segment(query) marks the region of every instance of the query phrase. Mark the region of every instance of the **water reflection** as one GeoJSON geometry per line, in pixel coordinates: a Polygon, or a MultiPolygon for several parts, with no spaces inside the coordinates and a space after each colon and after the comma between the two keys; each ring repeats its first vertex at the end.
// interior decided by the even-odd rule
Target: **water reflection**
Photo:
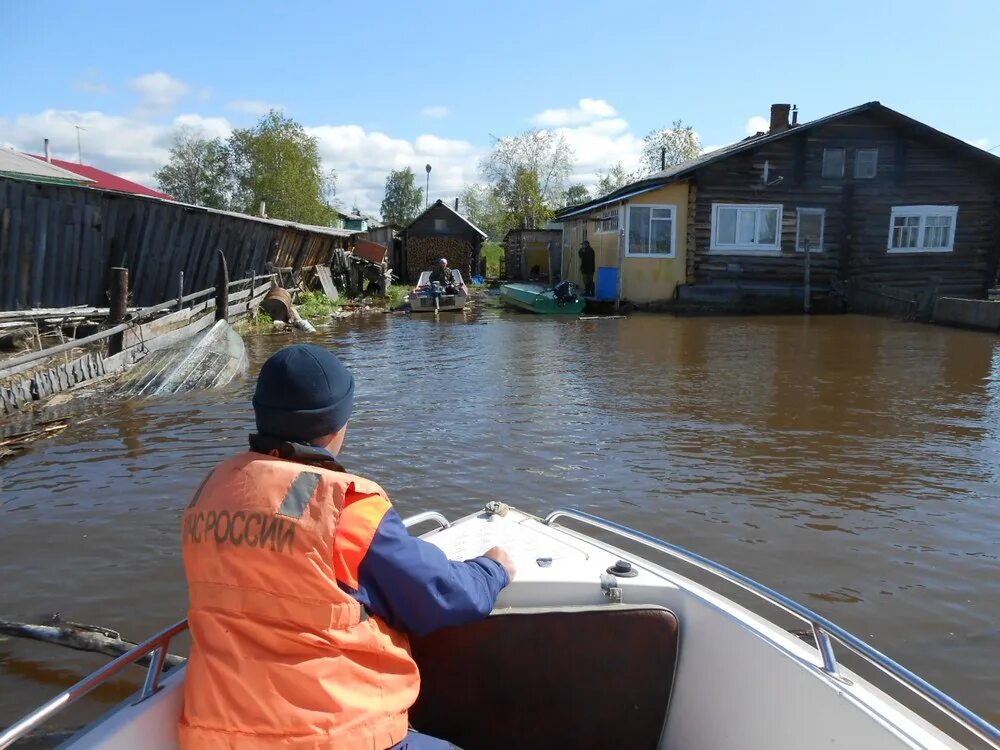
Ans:
{"type": "MultiPolygon", "coordinates": [[[[333,322],[318,339],[346,360],[358,376],[357,406],[343,458],[348,467],[382,482],[404,514],[434,507],[454,517],[497,497],[534,512],[575,504],[713,556],[821,610],[981,711],[1000,704],[1000,686],[986,674],[997,643],[996,616],[1000,602],[1000,509],[998,433],[1000,418],[1000,354],[992,336],[860,317],[718,319],[635,316],[627,320],[565,320],[476,308],[462,315],[374,316],[333,322]]],[[[253,424],[250,377],[218,392],[85,407],[91,419],[4,465],[0,512],[0,598],[4,615],[26,618],[57,609],[73,620],[99,622],[135,638],[177,620],[186,606],[177,538],[181,508],[207,469],[243,447],[253,424]]],[[[20,700],[0,708],[0,725],[52,690],[25,671],[0,670],[0,690],[20,700]]],[[[21,645],[0,657],[82,672],[84,663],[53,648],[21,645]]],[[[247,342],[253,370],[293,336],[263,336],[247,342]]]]}

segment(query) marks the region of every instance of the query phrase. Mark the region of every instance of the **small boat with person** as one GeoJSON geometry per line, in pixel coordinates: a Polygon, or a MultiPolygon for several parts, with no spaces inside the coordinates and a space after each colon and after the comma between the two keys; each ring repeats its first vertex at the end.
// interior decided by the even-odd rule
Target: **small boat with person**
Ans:
{"type": "Polygon", "coordinates": [[[582,313],[586,305],[585,299],[577,293],[575,286],[571,282],[565,281],[552,287],[537,284],[515,283],[502,285],[500,289],[500,300],[504,305],[536,314],[551,315],[578,315],[582,313]]]}
{"type": "MultiPolygon", "coordinates": [[[[436,527],[422,536],[456,560],[468,559],[493,544],[507,549],[519,570],[487,619],[409,639],[422,679],[420,695],[410,712],[412,726],[464,748],[546,750],[597,748],[684,750],[688,748],[743,748],[770,750],[834,747],[874,750],[1000,748],[1000,730],[868,644],[817,613],[734,570],[681,547],[576,509],[557,510],[542,520],[495,501],[482,510],[451,523],[438,512],[422,512],[404,521],[408,528],[432,522],[436,527]],[[770,615],[737,602],[722,589],[732,585],[772,608],[770,615]],[[844,666],[837,651],[853,653],[852,668],[844,666]],[[697,572],[700,583],[679,572],[680,565],[697,572]],[[890,693],[922,699],[905,703],[890,693]],[[599,532],[601,539],[582,532],[584,528],[599,532]],[[879,687],[865,675],[879,676],[879,687]]],[[[60,745],[73,750],[142,748],[164,750],[176,748],[186,666],[163,670],[171,640],[188,628],[183,620],[136,647],[0,733],[2,750],[62,709],[145,658],[151,663],[142,690],[60,745]]]]}
{"type": "Polygon", "coordinates": [[[407,298],[411,312],[429,312],[460,311],[464,310],[469,297],[468,289],[459,271],[451,268],[452,281],[449,285],[444,285],[437,281],[431,281],[432,271],[422,272],[416,285],[407,298]]]}

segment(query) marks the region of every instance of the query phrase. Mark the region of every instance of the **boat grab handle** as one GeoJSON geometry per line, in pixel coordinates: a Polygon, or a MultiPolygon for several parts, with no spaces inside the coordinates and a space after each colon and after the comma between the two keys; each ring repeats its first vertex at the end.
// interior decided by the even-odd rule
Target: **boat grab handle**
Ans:
{"type": "Polygon", "coordinates": [[[148,654],[152,654],[144,684],[135,703],[141,702],[157,692],[171,638],[189,629],[186,618],[154,635],[65,690],[40,707],[20,719],[0,733],[0,750],[6,748],[61,711],[148,654]]]}
{"type": "Polygon", "coordinates": [[[574,508],[555,510],[545,518],[544,523],[552,527],[558,519],[567,518],[604,530],[671,556],[724,579],[761,598],[808,623],[811,628],[823,662],[822,671],[832,678],[843,682],[846,678],[841,675],[831,641],[833,638],[902,684],[994,748],[1000,749],[1000,730],[949,696],[876,649],[821,615],[776,591],[722,564],[679,546],[656,538],[633,529],[574,508]]]}
{"type": "Polygon", "coordinates": [[[435,511],[429,511],[416,514],[408,517],[403,520],[404,527],[409,528],[427,522],[432,522],[437,524],[438,528],[449,528],[451,524],[443,514],[435,511]]]}

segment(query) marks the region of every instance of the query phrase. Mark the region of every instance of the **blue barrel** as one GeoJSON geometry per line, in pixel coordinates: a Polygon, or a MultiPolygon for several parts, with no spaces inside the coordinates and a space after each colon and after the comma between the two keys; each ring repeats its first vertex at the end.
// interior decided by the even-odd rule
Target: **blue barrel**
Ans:
{"type": "Polygon", "coordinates": [[[618,267],[598,267],[595,280],[596,294],[596,298],[600,300],[613,300],[617,297],[618,279],[618,267]]]}

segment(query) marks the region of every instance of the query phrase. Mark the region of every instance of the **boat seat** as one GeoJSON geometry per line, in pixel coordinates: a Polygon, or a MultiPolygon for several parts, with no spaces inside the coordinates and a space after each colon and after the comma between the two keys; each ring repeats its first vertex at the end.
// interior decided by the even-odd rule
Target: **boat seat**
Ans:
{"type": "Polygon", "coordinates": [[[415,730],[448,740],[464,750],[581,750],[585,748],[624,748],[640,750],[657,748],[666,720],[678,650],[678,620],[671,611],[658,607],[609,604],[597,607],[505,610],[477,623],[443,629],[423,638],[411,637],[411,650],[421,672],[421,693],[409,716],[415,730]]]}

